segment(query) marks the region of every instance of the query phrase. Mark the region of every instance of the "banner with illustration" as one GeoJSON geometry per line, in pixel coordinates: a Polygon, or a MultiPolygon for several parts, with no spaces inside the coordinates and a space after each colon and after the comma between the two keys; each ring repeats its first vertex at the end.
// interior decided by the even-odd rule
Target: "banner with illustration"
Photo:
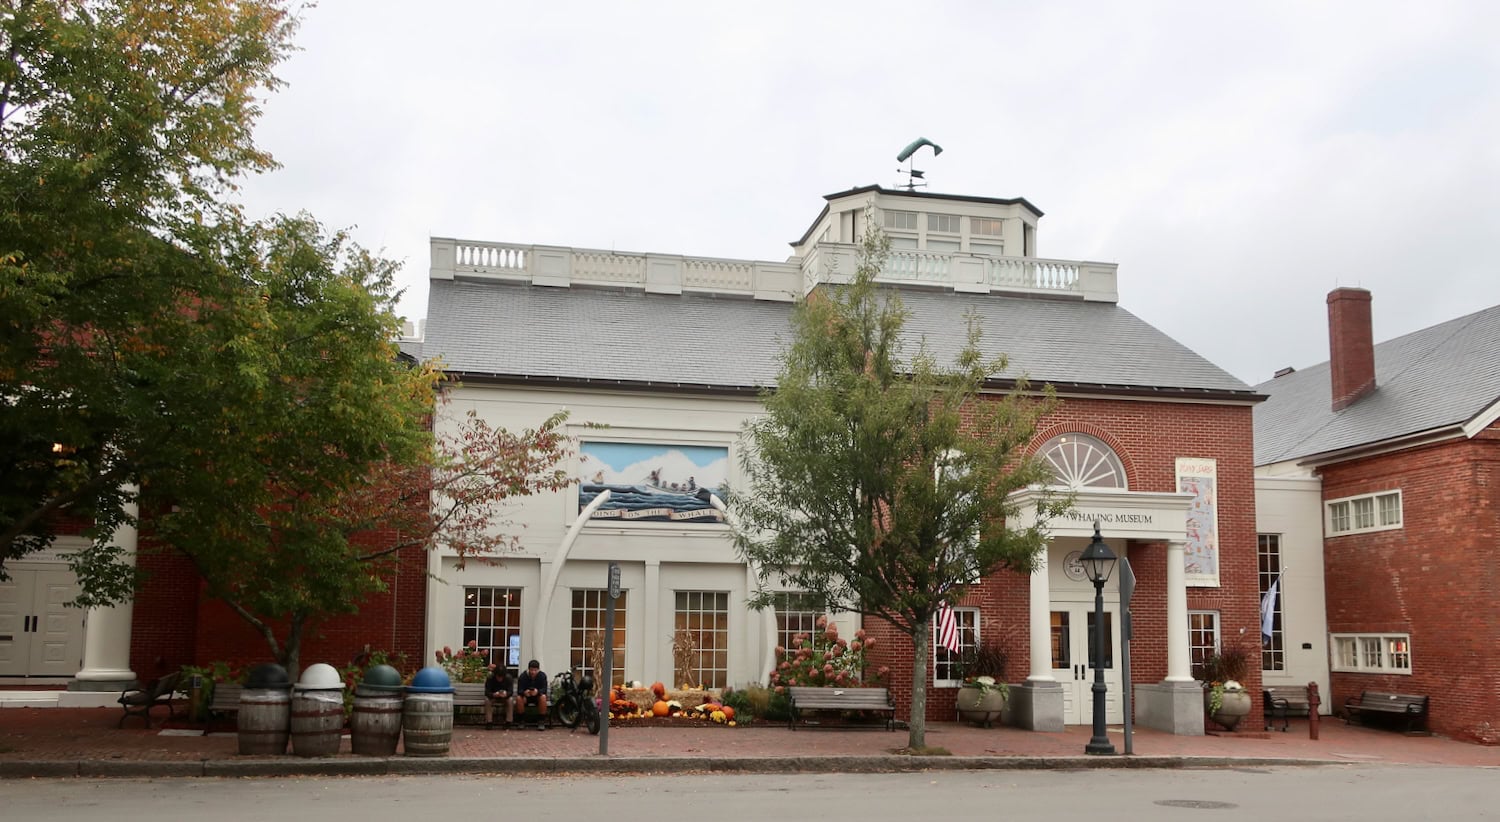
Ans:
{"type": "Polygon", "coordinates": [[[591,519],[630,522],[710,523],[722,524],[724,515],[710,504],[710,494],[725,495],[729,464],[728,447],[624,442],[584,442],[580,444],[579,511],[588,506],[604,489],[611,492],[610,499],[592,514],[591,519]]]}
{"type": "Polygon", "coordinates": [[[1219,544],[1217,526],[1217,500],[1216,461],[1211,458],[1192,458],[1180,457],[1175,460],[1178,492],[1192,494],[1194,498],[1187,515],[1185,562],[1186,582],[1187,586],[1214,587],[1219,586],[1219,544]]]}

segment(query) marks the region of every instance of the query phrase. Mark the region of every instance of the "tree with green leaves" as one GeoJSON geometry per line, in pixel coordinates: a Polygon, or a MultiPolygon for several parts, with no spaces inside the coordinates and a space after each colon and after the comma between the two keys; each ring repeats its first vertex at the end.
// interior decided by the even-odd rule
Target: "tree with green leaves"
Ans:
{"type": "Polygon", "coordinates": [[[0,4],[0,273],[0,580],[7,561],[49,546],[63,520],[86,525],[86,534],[101,542],[129,519],[130,487],[198,445],[192,417],[166,414],[184,384],[202,389],[210,375],[197,370],[212,359],[222,338],[211,326],[235,321],[193,307],[226,312],[243,302],[212,260],[221,250],[218,224],[238,218],[223,197],[239,175],[273,168],[273,161],[250,141],[260,95],[280,85],[272,70],[287,56],[296,22],[280,0],[9,0],[0,4]]]}
{"type": "Polygon", "coordinates": [[[889,239],[867,222],[858,267],[848,287],[822,286],[793,309],[793,331],[775,388],[763,395],[766,414],[746,425],[742,469],[747,483],[731,495],[736,545],[760,576],[754,607],[770,607],[775,586],[821,593],[830,607],[884,620],[912,640],[913,656],[909,746],[925,748],[926,687],[931,626],[941,604],[957,602],[969,585],[1003,568],[1031,573],[1046,542],[1045,523],[1068,508],[1068,498],[1044,497],[1034,525],[1015,529],[1014,491],[1049,481],[1046,464],[1023,450],[1055,401],[1050,386],[1034,391],[1022,376],[1003,395],[992,388],[1007,366],[1006,357],[985,357],[977,320],[970,316],[966,342],[951,368],[939,366],[923,340],[908,359],[903,329],[908,315],[897,296],[874,283],[889,253],[889,239]]]}
{"type": "MultiPolygon", "coordinates": [[[[194,446],[147,476],[144,496],[152,513],[143,550],[169,550],[190,560],[210,596],[221,600],[261,635],[274,659],[296,673],[303,639],[328,617],[355,612],[368,595],[386,590],[388,573],[405,549],[444,547],[462,559],[489,559],[513,544],[514,536],[497,527],[506,500],[569,483],[558,464],[568,450],[560,412],[535,429],[517,433],[490,427],[472,414],[435,446],[430,423],[438,374],[435,363],[418,364],[397,356],[394,263],[369,253],[303,214],[223,231],[222,276],[241,284],[240,305],[211,307],[194,302],[181,311],[202,318],[218,341],[209,360],[183,365],[182,391],[162,413],[190,431],[194,446]],[[190,383],[211,374],[212,386],[190,383]]],[[[136,582],[107,547],[94,547],[78,562],[86,605],[112,602],[136,582]]]]}

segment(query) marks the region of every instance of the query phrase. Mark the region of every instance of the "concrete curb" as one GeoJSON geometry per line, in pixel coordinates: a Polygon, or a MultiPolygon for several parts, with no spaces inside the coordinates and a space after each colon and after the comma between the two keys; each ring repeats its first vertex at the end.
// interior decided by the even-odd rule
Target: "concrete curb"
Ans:
{"type": "Polygon", "coordinates": [[[343,776],[572,773],[663,774],[715,772],[762,773],[882,773],[977,770],[1189,769],[1355,765],[1362,763],[1332,760],[1281,758],[1138,756],[1100,757],[920,757],[898,756],[754,757],[652,757],[523,759],[434,757],[245,758],[187,761],[91,760],[71,761],[37,760],[0,761],[0,779],[25,778],[140,778],[343,776]]]}

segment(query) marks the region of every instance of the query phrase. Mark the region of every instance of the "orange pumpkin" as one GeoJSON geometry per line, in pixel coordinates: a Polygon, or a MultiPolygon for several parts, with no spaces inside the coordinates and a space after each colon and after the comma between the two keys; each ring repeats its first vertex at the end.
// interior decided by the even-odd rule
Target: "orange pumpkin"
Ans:
{"type": "Polygon", "coordinates": [[[735,710],[731,707],[726,705],[721,707],[717,710],[720,710],[724,713],[726,720],[733,720],[735,716],[735,710]]]}
{"type": "Polygon", "coordinates": [[[658,681],[653,683],[650,690],[657,696],[658,700],[662,700],[665,698],[666,688],[662,682],[658,681]]]}
{"type": "Polygon", "coordinates": [[[720,704],[712,702],[707,702],[702,705],[700,709],[701,710],[706,713],[710,713],[721,708],[720,704]]]}
{"type": "Polygon", "coordinates": [[[657,717],[668,717],[670,710],[670,705],[665,701],[659,700],[653,704],[652,711],[653,715],[657,717]]]}
{"type": "Polygon", "coordinates": [[[608,702],[612,704],[618,701],[618,694],[616,690],[612,688],[609,692],[608,697],[608,702]]]}

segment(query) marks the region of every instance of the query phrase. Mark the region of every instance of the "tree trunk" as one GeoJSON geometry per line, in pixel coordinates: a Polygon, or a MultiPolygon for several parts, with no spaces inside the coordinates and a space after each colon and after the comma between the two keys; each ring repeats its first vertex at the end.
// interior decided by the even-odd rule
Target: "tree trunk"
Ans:
{"type": "MultiPolygon", "coordinates": [[[[913,633],[912,640],[914,649],[912,691],[909,721],[909,735],[908,748],[919,749],[925,747],[925,727],[927,666],[929,631],[920,628],[913,633]]],[[[925,622],[919,624],[925,626],[925,622]]]]}

